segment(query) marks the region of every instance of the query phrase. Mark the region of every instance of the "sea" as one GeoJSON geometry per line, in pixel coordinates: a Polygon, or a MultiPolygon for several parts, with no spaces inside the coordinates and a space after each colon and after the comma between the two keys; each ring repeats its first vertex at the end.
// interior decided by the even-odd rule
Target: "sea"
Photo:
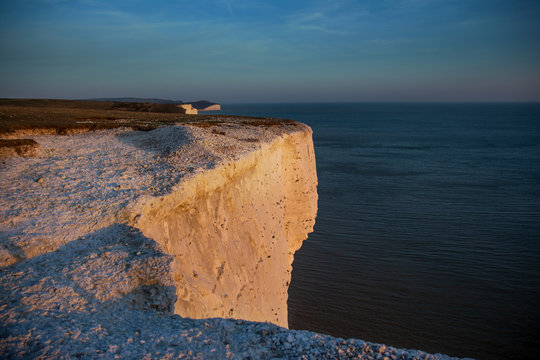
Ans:
{"type": "Polygon", "coordinates": [[[292,119],[308,124],[313,130],[319,184],[318,214],[314,231],[295,255],[288,303],[290,328],[310,330],[345,338],[355,338],[397,347],[481,359],[537,359],[540,351],[540,160],[540,103],[306,103],[302,104],[224,104],[220,113],[292,119]]]}

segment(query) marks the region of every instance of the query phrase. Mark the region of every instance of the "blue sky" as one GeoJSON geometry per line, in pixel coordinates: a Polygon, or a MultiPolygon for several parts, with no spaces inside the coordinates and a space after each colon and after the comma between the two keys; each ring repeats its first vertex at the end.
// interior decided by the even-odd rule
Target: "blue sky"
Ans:
{"type": "Polygon", "coordinates": [[[2,0],[0,4],[0,97],[37,97],[60,98],[119,97],[127,96],[171,98],[185,100],[208,99],[221,102],[396,101],[540,101],[540,0],[356,0],[317,1],[201,0],[186,1],[18,0],[2,0]]]}

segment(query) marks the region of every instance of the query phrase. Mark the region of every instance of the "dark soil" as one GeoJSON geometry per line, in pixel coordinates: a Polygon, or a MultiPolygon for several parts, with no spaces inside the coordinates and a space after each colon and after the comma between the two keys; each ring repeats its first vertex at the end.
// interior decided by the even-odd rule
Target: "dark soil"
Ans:
{"type": "Polygon", "coordinates": [[[34,150],[40,145],[32,139],[0,139],[0,158],[17,155],[20,156],[30,156],[34,154],[34,150]]]}

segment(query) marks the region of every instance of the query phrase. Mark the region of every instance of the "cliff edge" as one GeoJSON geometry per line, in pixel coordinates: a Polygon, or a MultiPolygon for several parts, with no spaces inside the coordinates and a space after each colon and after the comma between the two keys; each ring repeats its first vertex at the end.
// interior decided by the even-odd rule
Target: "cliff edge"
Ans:
{"type": "Polygon", "coordinates": [[[177,291],[176,313],[184,317],[196,318],[223,317],[270,322],[287,327],[287,299],[294,253],[313,228],[317,211],[317,180],[311,130],[305,126],[295,124],[295,128],[278,135],[266,143],[256,134],[249,134],[246,129],[222,128],[219,137],[237,136],[237,141],[246,141],[252,144],[262,142],[252,151],[234,160],[193,176],[179,184],[167,195],[144,200],[132,213],[138,218],[132,224],[146,236],[158,242],[175,260],[175,280],[177,291]]]}
{"type": "Polygon", "coordinates": [[[398,349],[356,340],[347,341],[305,331],[287,331],[287,293],[294,254],[313,227],[317,210],[317,181],[311,129],[300,123],[222,118],[218,121],[164,126],[145,131],[122,128],[92,131],[63,136],[31,131],[26,135],[38,144],[29,156],[8,156],[0,160],[0,353],[12,358],[254,358],[333,358],[348,357],[408,359],[447,359],[442,355],[430,355],[419,351],[398,349]]]}

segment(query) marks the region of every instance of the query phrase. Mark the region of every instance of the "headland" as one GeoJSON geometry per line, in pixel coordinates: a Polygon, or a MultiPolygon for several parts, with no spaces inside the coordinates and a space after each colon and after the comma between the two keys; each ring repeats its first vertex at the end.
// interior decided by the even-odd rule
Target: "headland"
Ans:
{"type": "Polygon", "coordinates": [[[345,340],[306,331],[287,330],[287,294],[294,254],[313,229],[317,210],[317,180],[311,128],[289,120],[159,113],[117,109],[88,108],[86,103],[54,101],[44,106],[42,101],[4,100],[0,102],[0,132],[5,150],[1,159],[0,204],[0,263],[2,267],[0,301],[0,350],[12,358],[42,357],[55,358],[283,358],[448,359],[443,355],[398,349],[357,340],[345,340]]]}

